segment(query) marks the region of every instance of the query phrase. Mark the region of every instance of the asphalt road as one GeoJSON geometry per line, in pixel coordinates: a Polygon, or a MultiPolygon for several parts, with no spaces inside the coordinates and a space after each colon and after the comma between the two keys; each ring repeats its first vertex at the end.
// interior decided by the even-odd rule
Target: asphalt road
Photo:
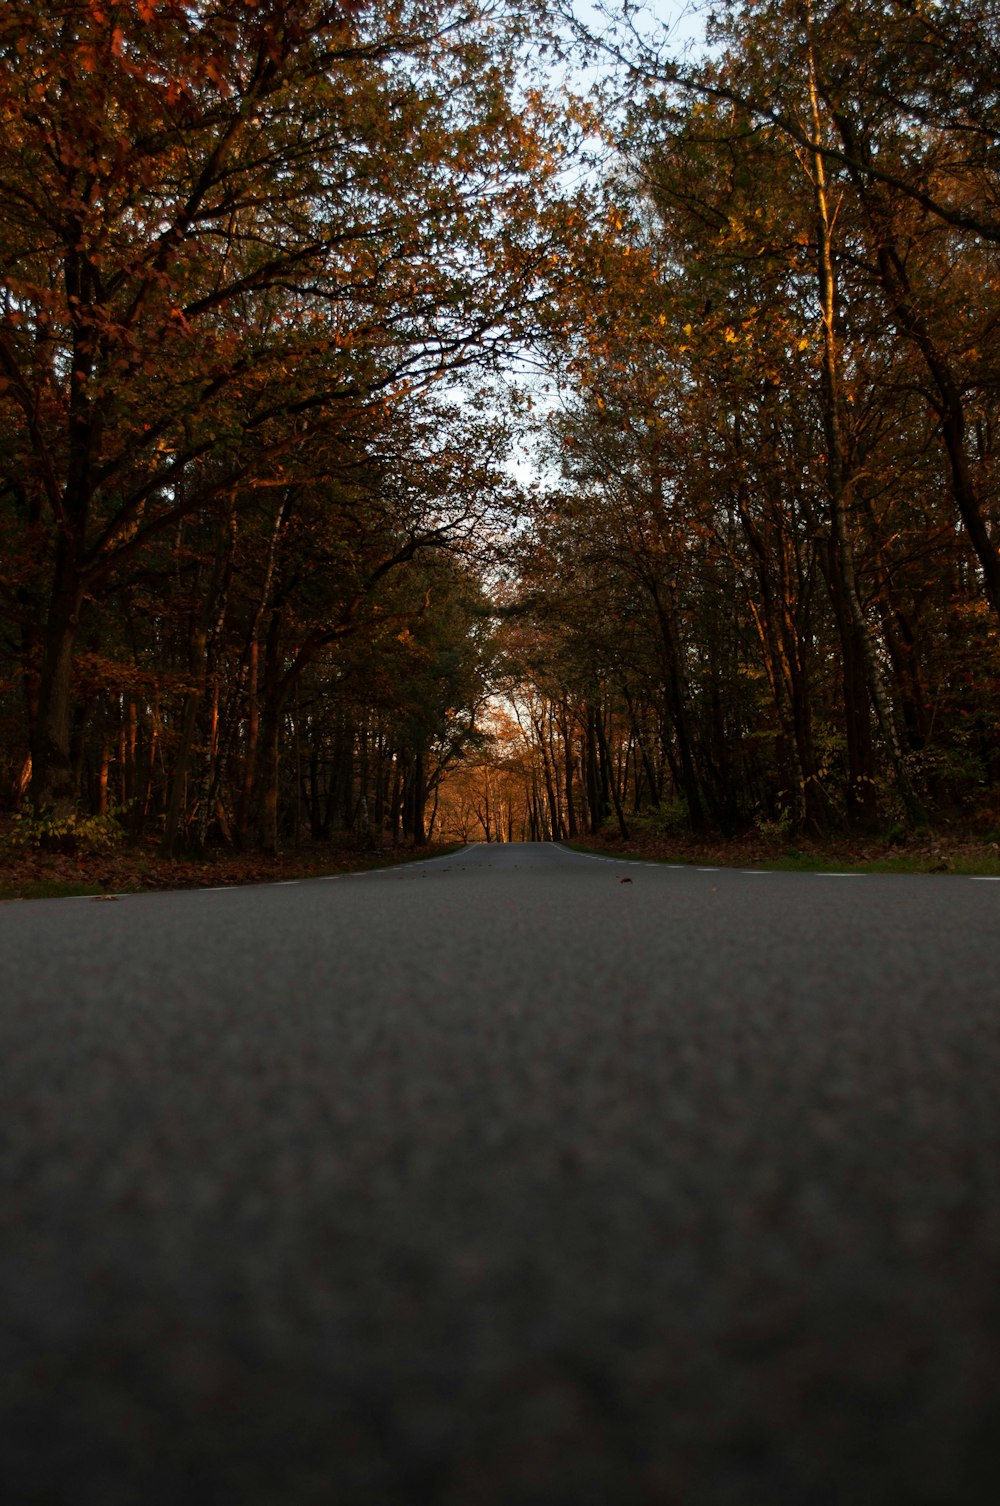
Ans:
{"type": "Polygon", "coordinates": [[[6,1506],[328,1506],[982,1506],[1000,1496],[1000,884],[945,877],[836,877],[667,869],[598,861],[544,846],[478,847],[427,864],[293,886],[0,905],[0,1071],[2,1078],[0,1474],[6,1506]]]}

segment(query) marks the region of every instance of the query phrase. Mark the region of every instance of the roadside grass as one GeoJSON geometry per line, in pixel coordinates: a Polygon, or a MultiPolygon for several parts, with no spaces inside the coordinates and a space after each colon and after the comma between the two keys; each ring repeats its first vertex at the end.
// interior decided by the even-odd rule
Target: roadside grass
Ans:
{"type": "Polygon", "coordinates": [[[988,855],[980,859],[955,855],[905,855],[891,856],[860,862],[844,861],[840,856],[798,852],[784,854],[779,858],[761,861],[758,866],[773,871],[806,872],[822,872],[836,867],[837,871],[879,874],[908,874],[1000,877],[1000,860],[988,855]]]}
{"type": "Polygon", "coordinates": [[[763,853],[758,849],[727,850],[723,842],[704,850],[680,847],[670,852],[631,848],[575,840],[562,843],[570,849],[625,861],[670,865],[727,867],[736,869],[753,868],[767,871],[815,873],[834,871],[845,873],[944,875],[971,877],[1000,877],[1000,857],[992,849],[996,844],[981,844],[986,850],[976,851],[976,844],[944,844],[911,852],[897,851],[862,857],[849,855],[841,848],[826,850],[785,848],[779,852],[763,853]]]}

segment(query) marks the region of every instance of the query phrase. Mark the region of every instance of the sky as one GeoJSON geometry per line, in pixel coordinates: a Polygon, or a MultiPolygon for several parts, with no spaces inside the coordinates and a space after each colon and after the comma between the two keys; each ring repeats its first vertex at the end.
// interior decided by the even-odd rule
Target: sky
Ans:
{"type": "MultiPolygon", "coordinates": [[[[711,0],[648,0],[643,8],[649,17],[648,26],[640,25],[640,30],[654,31],[663,28],[669,28],[671,42],[675,47],[696,46],[704,39],[704,18],[711,6],[711,0]]],[[[600,7],[587,0],[574,0],[574,10],[579,19],[598,31],[607,23],[601,19],[600,7]]],[[[609,0],[604,9],[615,9],[614,0],[609,0]]]]}
{"type": "MultiPolygon", "coordinates": [[[[671,51],[679,53],[689,48],[697,52],[704,39],[704,21],[712,0],[647,0],[643,15],[636,17],[636,26],[640,33],[658,35],[661,42],[666,41],[671,51]]],[[[541,464],[533,440],[527,435],[515,447],[505,467],[518,483],[527,488],[537,482],[555,482],[558,478],[541,464]]],[[[599,6],[588,0],[573,0],[574,14],[597,36],[608,27],[609,22],[599,6]]],[[[596,82],[603,70],[596,67],[587,70],[574,69],[570,77],[571,87],[584,91],[590,81],[596,82]]],[[[540,410],[549,407],[554,401],[548,381],[543,377],[532,389],[540,410]]],[[[604,11],[614,12],[616,0],[605,0],[604,11]]]]}

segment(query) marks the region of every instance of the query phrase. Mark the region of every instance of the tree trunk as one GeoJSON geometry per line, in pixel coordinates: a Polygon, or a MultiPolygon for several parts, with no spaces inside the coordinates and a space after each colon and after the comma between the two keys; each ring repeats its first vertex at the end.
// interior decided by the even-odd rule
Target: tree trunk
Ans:
{"type": "Polygon", "coordinates": [[[281,716],[281,707],[268,704],[262,720],[259,753],[260,778],[258,800],[258,841],[261,851],[267,856],[277,856],[278,849],[279,740],[281,716]]]}
{"type": "Polygon", "coordinates": [[[696,770],[684,677],[679,658],[677,637],[658,584],[652,581],[650,589],[661,634],[667,693],[667,714],[676,738],[679,761],[680,784],[688,807],[688,820],[692,831],[699,832],[705,829],[705,817],[700,785],[696,770]]]}
{"type": "Polygon", "coordinates": [[[586,772],[587,800],[589,815],[589,833],[597,836],[603,824],[603,813],[599,780],[596,724],[597,716],[595,709],[588,705],[586,709],[586,772]]]}
{"type": "Polygon", "coordinates": [[[608,744],[602,716],[598,713],[596,721],[596,727],[602,763],[605,774],[605,784],[609,785],[620,834],[623,840],[628,840],[629,832],[623,811],[615,771],[611,768],[608,744]]]}
{"type": "Polygon", "coordinates": [[[569,723],[569,715],[564,706],[560,728],[563,744],[565,767],[565,779],[567,822],[567,833],[570,841],[578,837],[578,829],[574,795],[575,758],[569,723]]]}
{"type": "Polygon", "coordinates": [[[399,846],[403,783],[402,754],[397,750],[395,757],[393,771],[393,783],[390,804],[391,843],[394,848],[399,846]]]}
{"type": "MultiPolygon", "coordinates": [[[[174,857],[184,792],[187,786],[190,760],[199,710],[205,698],[209,631],[214,617],[219,632],[225,611],[227,593],[222,588],[232,550],[232,537],[228,519],[226,531],[219,541],[210,580],[192,626],[189,649],[189,669],[191,685],[185,697],[180,735],[176,752],[161,850],[162,857],[174,857]]],[[[207,786],[211,783],[209,775],[203,793],[207,798],[207,786]]]]}
{"type": "MultiPolygon", "coordinates": [[[[651,805],[657,809],[660,804],[659,782],[648,752],[645,736],[640,726],[633,700],[627,688],[622,686],[629,714],[630,723],[635,745],[635,755],[637,763],[640,758],[649,788],[651,805]]],[[[638,796],[639,781],[637,772],[636,781],[636,792],[638,796]]]]}
{"type": "Polygon", "coordinates": [[[952,494],[965,530],[981,569],[986,596],[995,615],[1000,617],[1000,552],[991,536],[980,495],[969,464],[965,442],[965,406],[961,387],[914,299],[904,257],[899,251],[892,225],[892,216],[883,191],[874,187],[857,165],[867,163],[871,156],[844,115],[835,111],[832,116],[845,146],[853,184],[859,195],[872,231],[879,277],[886,295],[892,320],[900,334],[918,351],[931,378],[951,477],[952,494]]]}
{"type": "Polygon", "coordinates": [[[258,844],[266,855],[276,855],[278,851],[278,817],[280,730],[285,699],[292,684],[281,675],[280,647],[283,612],[276,607],[271,614],[265,651],[264,680],[264,702],[261,714],[257,766],[254,782],[258,844]]]}
{"type": "Polygon", "coordinates": [[[415,757],[413,774],[412,821],[413,842],[415,847],[426,845],[427,838],[425,830],[424,817],[426,801],[426,790],[424,756],[422,752],[418,752],[415,757]]]}
{"type": "Polygon", "coordinates": [[[828,200],[814,56],[810,46],[809,63],[809,94],[813,137],[811,157],[818,238],[818,273],[823,332],[823,410],[828,452],[827,472],[834,540],[839,577],[860,661],[909,821],[920,824],[925,818],[909,777],[871,635],[858,593],[852,544],[847,519],[848,473],[843,437],[839,352],[837,334],[837,292],[832,249],[832,220],[828,200]]]}
{"type": "Polygon", "coordinates": [[[69,544],[60,539],[44,644],[42,668],[39,684],[32,762],[31,799],[36,812],[48,811],[58,817],[69,816],[76,808],[78,792],[73,774],[71,741],[73,658],[84,592],[69,544]]]}
{"type": "MultiPolygon", "coordinates": [[[[181,809],[188,776],[188,771],[198,711],[202,696],[202,687],[189,689],[185,698],[181,727],[174,759],[164,831],[160,850],[163,857],[172,858],[175,852],[181,809]]],[[[192,664],[193,672],[203,674],[205,635],[200,631],[196,634],[192,658],[198,662],[198,669],[192,664]]]]}
{"type": "Polygon", "coordinates": [[[559,804],[557,799],[553,782],[552,773],[541,717],[532,720],[543,765],[543,773],[550,816],[550,839],[557,841],[561,839],[562,833],[559,804]]]}

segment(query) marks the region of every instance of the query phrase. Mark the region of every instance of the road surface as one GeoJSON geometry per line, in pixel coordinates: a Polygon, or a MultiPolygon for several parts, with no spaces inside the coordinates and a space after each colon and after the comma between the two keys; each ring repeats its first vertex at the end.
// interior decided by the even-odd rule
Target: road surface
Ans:
{"type": "Polygon", "coordinates": [[[450,858],[357,876],[256,888],[0,905],[0,1069],[2,1080],[0,1471],[11,1506],[353,1506],[975,1506],[1000,1497],[1000,884],[945,877],[849,877],[663,868],[585,858],[550,846],[472,847],[450,858]]]}

